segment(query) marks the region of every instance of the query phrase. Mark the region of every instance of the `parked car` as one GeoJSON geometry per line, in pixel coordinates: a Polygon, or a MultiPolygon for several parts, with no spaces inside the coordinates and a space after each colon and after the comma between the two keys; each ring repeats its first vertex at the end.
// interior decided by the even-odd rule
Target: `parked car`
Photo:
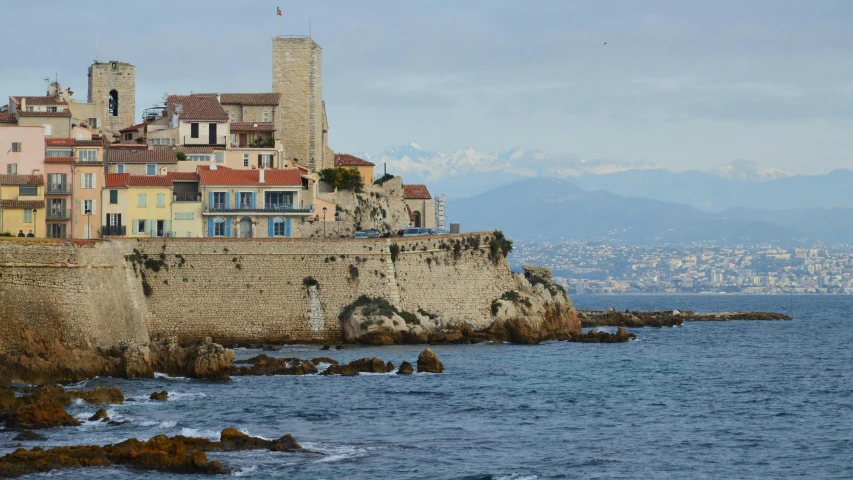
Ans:
{"type": "Polygon", "coordinates": [[[396,236],[403,237],[406,230],[405,229],[401,229],[396,232],[396,236]]]}
{"type": "Polygon", "coordinates": [[[449,234],[449,231],[448,230],[440,229],[430,229],[430,235],[445,235],[449,234]]]}
{"type": "Polygon", "coordinates": [[[367,233],[363,231],[357,231],[353,236],[353,238],[362,239],[364,239],[369,238],[367,233]]]}
{"type": "Polygon", "coordinates": [[[430,234],[430,229],[426,228],[410,228],[405,230],[403,234],[404,237],[419,236],[424,236],[430,234]]]}
{"type": "Polygon", "coordinates": [[[380,231],[376,229],[367,229],[369,230],[364,230],[364,234],[365,232],[369,238],[379,238],[382,236],[380,231]]]}

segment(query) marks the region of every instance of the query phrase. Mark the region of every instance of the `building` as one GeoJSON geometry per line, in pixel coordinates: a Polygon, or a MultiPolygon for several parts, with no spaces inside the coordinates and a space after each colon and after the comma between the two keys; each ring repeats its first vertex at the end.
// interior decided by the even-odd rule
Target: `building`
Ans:
{"type": "Polygon", "coordinates": [[[106,236],[149,237],[163,237],[172,236],[171,212],[172,188],[172,180],[166,175],[149,176],[145,175],[115,174],[105,174],[104,188],[100,191],[104,207],[102,235],[106,236]]]}
{"type": "Polygon", "coordinates": [[[412,227],[436,228],[435,223],[436,216],[434,203],[426,185],[420,184],[403,185],[404,202],[409,213],[412,227]]]}
{"type": "Polygon", "coordinates": [[[0,174],[13,175],[42,175],[44,171],[44,149],[45,143],[44,128],[40,126],[22,127],[15,125],[0,128],[0,174]]]}
{"type": "Polygon", "coordinates": [[[303,205],[303,180],[299,169],[272,169],[238,170],[219,167],[215,166],[200,166],[198,170],[202,197],[204,225],[207,237],[235,237],[242,238],[265,237],[286,237],[291,235],[291,223],[309,217],[313,211],[312,205],[303,205]]]}
{"type": "Polygon", "coordinates": [[[113,133],[117,133],[122,129],[134,124],[136,103],[135,96],[135,69],[134,65],[114,60],[107,62],[95,62],[88,68],[88,103],[96,105],[97,110],[105,113],[103,128],[113,133]]]}
{"type": "Polygon", "coordinates": [[[44,137],[68,138],[72,136],[72,116],[65,99],[49,96],[9,96],[9,113],[14,113],[16,117],[17,126],[36,127],[44,127],[44,137]]]}
{"type": "Polygon", "coordinates": [[[173,183],[171,211],[172,224],[171,228],[173,236],[182,237],[191,237],[195,238],[204,236],[201,193],[200,186],[200,175],[195,172],[173,172],[166,175],[173,183]]]}
{"type": "Polygon", "coordinates": [[[363,185],[369,185],[373,183],[375,164],[352,155],[346,154],[334,154],[334,166],[337,167],[357,170],[361,175],[363,185]]]}
{"type": "Polygon", "coordinates": [[[107,157],[106,173],[127,173],[131,175],[162,175],[167,172],[173,172],[177,171],[178,158],[176,152],[169,148],[149,148],[145,145],[139,145],[138,148],[116,148],[110,147],[107,157]]]}
{"type": "Polygon", "coordinates": [[[44,194],[44,179],[42,175],[0,175],[0,233],[8,233],[16,236],[21,232],[26,235],[30,233],[37,237],[45,237],[44,214],[45,209],[44,194]]]}
{"type": "Polygon", "coordinates": [[[155,138],[169,138],[172,144],[187,145],[203,145],[225,147],[230,140],[229,118],[216,97],[211,95],[172,95],[167,98],[167,116],[169,120],[169,128],[155,131],[148,133],[149,141],[155,138]]]}

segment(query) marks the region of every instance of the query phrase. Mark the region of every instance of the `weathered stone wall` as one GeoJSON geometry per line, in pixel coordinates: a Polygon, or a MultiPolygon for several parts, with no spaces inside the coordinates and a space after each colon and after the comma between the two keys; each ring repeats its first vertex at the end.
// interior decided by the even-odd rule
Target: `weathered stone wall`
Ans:
{"type": "Polygon", "coordinates": [[[0,353],[19,353],[23,345],[22,336],[25,329],[32,331],[35,340],[51,343],[58,339],[65,346],[86,348],[96,345],[110,346],[121,340],[147,341],[148,335],[143,321],[146,311],[137,284],[124,260],[124,245],[100,243],[95,246],[76,246],[69,243],[59,243],[6,240],[0,242],[0,353]]]}
{"type": "Polygon", "coordinates": [[[127,63],[115,61],[101,63],[94,63],[89,67],[88,102],[103,106],[104,116],[103,128],[116,132],[123,128],[133,125],[135,117],[135,67],[127,63]],[[108,112],[108,99],[110,92],[115,89],[118,94],[118,116],[110,116],[108,112]]]}

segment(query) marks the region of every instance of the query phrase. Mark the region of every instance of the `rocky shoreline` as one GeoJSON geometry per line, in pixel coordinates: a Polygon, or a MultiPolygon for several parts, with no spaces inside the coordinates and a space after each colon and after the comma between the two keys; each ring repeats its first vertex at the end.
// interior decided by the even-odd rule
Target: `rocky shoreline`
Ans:
{"type": "Polygon", "coordinates": [[[773,312],[720,312],[698,313],[686,310],[654,311],[643,312],[639,311],[617,311],[613,309],[608,309],[604,311],[584,310],[577,311],[582,328],[613,327],[638,328],[647,327],[664,327],[679,326],[686,322],[702,321],[709,322],[717,322],[741,320],[758,321],[768,321],[789,320],[793,319],[789,315],[773,312]]]}

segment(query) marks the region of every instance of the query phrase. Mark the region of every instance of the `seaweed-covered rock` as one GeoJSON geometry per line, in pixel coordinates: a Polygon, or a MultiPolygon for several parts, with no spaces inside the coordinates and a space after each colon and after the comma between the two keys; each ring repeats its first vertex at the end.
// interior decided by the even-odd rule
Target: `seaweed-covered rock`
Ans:
{"type": "Polygon", "coordinates": [[[158,392],[154,392],[148,397],[152,400],[157,401],[167,401],[167,400],[169,396],[168,391],[165,390],[158,392]]]}
{"type": "Polygon", "coordinates": [[[23,430],[17,435],[12,439],[15,441],[42,441],[47,440],[47,438],[31,430],[23,430]]]}
{"type": "Polygon", "coordinates": [[[96,413],[87,419],[90,421],[96,421],[105,420],[109,421],[109,418],[107,413],[105,409],[101,408],[94,412],[96,413]]]}
{"type": "Polygon", "coordinates": [[[297,375],[316,374],[317,370],[315,365],[312,361],[295,358],[280,358],[270,357],[264,354],[259,355],[237,363],[249,363],[251,366],[232,367],[231,371],[231,375],[261,375],[265,376],[274,375],[297,375]]]}
{"type": "Polygon", "coordinates": [[[443,363],[439,360],[437,355],[430,349],[425,349],[420,354],[417,361],[417,366],[418,372],[437,373],[442,373],[444,369],[443,363]]]}
{"type": "Polygon", "coordinates": [[[413,372],[413,367],[411,363],[405,361],[403,362],[402,362],[397,372],[397,374],[404,375],[411,375],[413,372]]]}
{"type": "Polygon", "coordinates": [[[27,403],[7,412],[5,415],[6,427],[12,429],[35,429],[50,428],[64,426],[77,426],[81,423],[67,413],[62,403],[55,400],[36,400],[29,403],[27,403]]]}

